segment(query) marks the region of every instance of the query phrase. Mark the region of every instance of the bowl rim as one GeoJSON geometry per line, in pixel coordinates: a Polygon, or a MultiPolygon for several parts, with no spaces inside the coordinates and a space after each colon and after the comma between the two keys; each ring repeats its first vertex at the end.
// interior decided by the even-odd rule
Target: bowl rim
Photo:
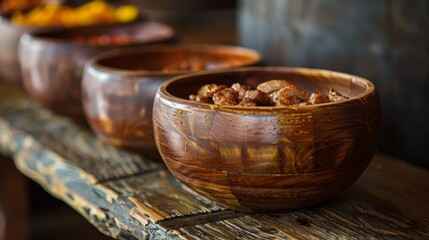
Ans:
{"type": "Polygon", "coordinates": [[[106,66],[99,63],[101,61],[109,58],[137,54],[151,53],[156,52],[166,52],[179,49],[188,49],[200,51],[205,51],[209,52],[210,50],[217,49],[225,52],[232,50],[231,54],[251,56],[253,59],[250,61],[236,66],[222,67],[217,69],[221,70],[254,65],[261,62],[261,56],[258,51],[248,48],[232,45],[215,44],[193,43],[181,43],[177,44],[155,44],[148,46],[138,46],[134,48],[126,49],[117,49],[101,53],[92,58],[86,63],[86,67],[99,71],[111,74],[131,75],[160,76],[158,75],[167,76],[176,76],[191,73],[196,71],[180,70],[182,71],[164,72],[161,70],[133,70],[106,66]]]}
{"type": "MultiPolygon", "coordinates": [[[[373,83],[365,78],[350,74],[325,69],[307,68],[296,67],[276,66],[258,66],[256,67],[246,67],[231,69],[214,70],[177,76],[170,79],[161,84],[156,95],[156,100],[158,96],[163,100],[165,100],[177,106],[176,104],[181,104],[201,109],[207,109],[212,110],[217,109],[231,111],[252,112],[254,115],[255,109],[259,112],[267,112],[272,113],[273,111],[284,110],[289,110],[310,109],[341,104],[342,104],[360,99],[376,91],[373,83]],[[235,105],[231,106],[218,105],[207,103],[201,103],[178,97],[171,94],[167,91],[167,87],[171,84],[177,81],[181,81],[190,77],[194,77],[212,75],[226,73],[231,73],[248,72],[251,71],[265,71],[292,72],[298,72],[306,74],[314,73],[338,77],[351,78],[351,81],[358,81],[364,83],[366,90],[362,93],[345,100],[311,105],[306,105],[276,106],[266,106],[244,107],[235,105]]],[[[345,79],[340,81],[346,81],[345,79]]]]}
{"type": "Polygon", "coordinates": [[[118,23],[99,25],[69,27],[42,28],[37,31],[24,33],[20,39],[20,42],[26,42],[31,41],[45,43],[68,46],[80,47],[101,48],[110,49],[113,47],[119,48],[125,46],[138,46],[144,44],[153,44],[162,41],[167,41],[174,38],[176,34],[175,30],[170,26],[166,24],[159,22],[154,21],[150,21],[143,19],[138,19],[131,22],[122,23],[118,23]],[[86,43],[76,43],[70,38],[65,39],[56,37],[44,36],[47,34],[59,32],[65,32],[75,30],[81,30],[96,29],[100,27],[107,28],[106,33],[114,29],[118,29],[122,28],[131,27],[138,25],[148,25],[150,24],[160,26],[169,33],[164,36],[159,36],[150,40],[142,41],[137,41],[122,45],[115,44],[97,45],[86,43]]]}

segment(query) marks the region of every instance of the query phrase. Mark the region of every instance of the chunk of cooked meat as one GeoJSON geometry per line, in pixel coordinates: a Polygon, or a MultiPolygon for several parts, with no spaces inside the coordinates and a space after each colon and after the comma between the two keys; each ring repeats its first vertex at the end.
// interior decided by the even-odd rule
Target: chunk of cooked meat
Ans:
{"type": "Polygon", "coordinates": [[[279,90],[289,85],[293,85],[292,84],[285,80],[271,80],[262,83],[257,86],[257,90],[270,94],[279,90]]]}
{"type": "Polygon", "coordinates": [[[277,99],[276,97],[275,106],[287,106],[296,105],[302,103],[303,101],[300,97],[296,96],[286,95],[282,95],[284,96],[279,96],[277,99]]]}
{"type": "Polygon", "coordinates": [[[318,104],[325,103],[329,102],[329,97],[326,95],[322,94],[312,93],[310,96],[308,101],[307,102],[311,104],[318,104]]]}
{"type": "Polygon", "coordinates": [[[257,103],[252,100],[253,99],[246,98],[242,100],[237,106],[246,107],[252,107],[257,106],[257,103]]]}
{"type": "Polygon", "coordinates": [[[271,100],[275,105],[276,106],[288,106],[298,104],[307,101],[309,98],[309,94],[294,85],[289,85],[285,87],[284,87],[278,91],[275,92],[270,95],[271,100]]]}
{"type": "Polygon", "coordinates": [[[213,102],[211,97],[204,96],[194,95],[190,95],[189,98],[189,100],[202,103],[213,103],[213,102]]]}
{"type": "Polygon", "coordinates": [[[266,93],[259,90],[247,90],[245,94],[244,100],[245,99],[249,99],[256,103],[259,106],[268,106],[272,105],[271,100],[267,94],[266,93]]]}
{"type": "Polygon", "coordinates": [[[347,96],[343,96],[342,94],[335,90],[336,89],[331,88],[329,92],[329,101],[332,102],[342,101],[343,100],[348,99],[348,97],[347,96]]]}
{"type": "Polygon", "coordinates": [[[231,88],[226,88],[216,92],[213,96],[213,100],[214,104],[218,105],[231,106],[236,105],[238,102],[238,92],[231,88]]]}
{"type": "Polygon", "coordinates": [[[234,106],[234,105],[246,107],[261,106],[288,106],[297,105],[301,106],[312,105],[340,101],[348,98],[337,91],[331,88],[328,95],[316,93],[309,93],[292,84],[285,80],[272,80],[259,84],[256,90],[252,90],[248,86],[238,83],[233,83],[229,89],[226,85],[209,84],[205,85],[198,90],[198,95],[190,95],[189,99],[193,101],[204,103],[213,103],[217,105],[234,106]]]}
{"type": "Polygon", "coordinates": [[[215,93],[224,89],[227,88],[225,85],[210,84],[206,84],[208,85],[205,85],[198,90],[198,94],[199,96],[208,97],[213,97],[214,93],[215,93]]]}
{"type": "Polygon", "coordinates": [[[239,83],[236,83],[232,84],[231,88],[237,91],[239,95],[238,94],[238,99],[241,100],[243,100],[245,96],[246,92],[246,91],[250,89],[250,87],[248,87],[239,83]]]}

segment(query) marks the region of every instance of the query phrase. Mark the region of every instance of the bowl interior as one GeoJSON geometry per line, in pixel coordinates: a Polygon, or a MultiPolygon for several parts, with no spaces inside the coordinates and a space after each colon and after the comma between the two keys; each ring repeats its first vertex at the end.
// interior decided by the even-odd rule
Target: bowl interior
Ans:
{"type": "Polygon", "coordinates": [[[350,98],[353,98],[363,94],[371,88],[372,84],[368,81],[358,77],[346,74],[333,72],[325,70],[315,70],[295,68],[254,68],[252,69],[241,69],[214,73],[189,75],[183,77],[179,77],[167,83],[166,88],[166,92],[176,97],[184,99],[188,99],[190,94],[196,94],[199,88],[204,85],[213,83],[222,84],[229,86],[237,82],[248,85],[254,88],[260,83],[270,80],[286,80],[308,92],[328,94],[331,87],[350,98]]]}
{"type": "Polygon", "coordinates": [[[166,65],[183,62],[196,62],[203,63],[208,70],[215,69],[238,66],[244,66],[253,64],[259,61],[259,54],[252,50],[237,47],[206,45],[181,45],[171,46],[166,45],[162,46],[155,46],[147,47],[136,52],[136,51],[121,52],[99,59],[96,64],[103,67],[120,70],[126,70],[131,71],[135,70],[156,71],[154,72],[161,71],[166,65]]]}

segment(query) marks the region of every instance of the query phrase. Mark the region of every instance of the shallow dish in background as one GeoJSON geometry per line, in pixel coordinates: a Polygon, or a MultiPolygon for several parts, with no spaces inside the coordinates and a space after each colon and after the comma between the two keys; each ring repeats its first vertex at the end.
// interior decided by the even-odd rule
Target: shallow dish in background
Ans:
{"type": "Polygon", "coordinates": [[[239,47],[203,44],[166,45],[154,45],[136,48],[125,51],[114,51],[101,54],[89,61],[85,67],[82,88],[82,101],[87,120],[94,132],[101,138],[117,146],[139,152],[150,157],[159,159],[153,136],[152,113],[153,100],[158,87],[165,81],[173,77],[191,72],[189,70],[163,71],[162,69],[172,64],[193,61],[203,63],[207,70],[253,65],[261,61],[258,53],[252,50],[239,47]]]}
{"type": "Polygon", "coordinates": [[[378,95],[372,83],[360,77],[325,70],[279,67],[259,67],[201,73],[177,77],[161,85],[155,98],[153,114],[154,134],[158,149],[165,163],[175,177],[201,194],[233,209],[244,211],[267,212],[287,211],[319,203],[333,196],[353,183],[361,174],[367,166],[375,153],[380,129],[380,104],[378,95]],[[255,87],[259,83],[274,79],[285,79],[306,91],[327,94],[330,88],[334,88],[350,98],[344,101],[304,106],[272,107],[252,107],[220,106],[189,101],[188,96],[196,93],[201,86],[212,83],[230,85],[237,82],[255,87]]]}
{"type": "Polygon", "coordinates": [[[159,23],[147,21],[140,21],[138,22],[100,26],[79,27],[28,34],[24,35],[21,39],[19,50],[20,61],[22,68],[24,86],[28,93],[37,101],[46,107],[59,113],[67,115],[79,120],[84,119],[81,103],[81,96],[80,92],[82,72],[84,65],[88,59],[102,52],[114,49],[122,49],[134,46],[138,46],[162,42],[169,42],[174,41],[174,31],[168,26],[159,23]],[[125,40],[120,38],[118,41],[108,40],[117,36],[126,36],[125,40]]]}

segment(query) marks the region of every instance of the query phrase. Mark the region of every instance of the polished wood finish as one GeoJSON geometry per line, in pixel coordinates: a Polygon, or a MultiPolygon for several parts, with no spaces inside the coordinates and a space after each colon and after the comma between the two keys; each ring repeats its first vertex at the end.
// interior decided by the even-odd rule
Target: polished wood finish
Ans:
{"type": "Polygon", "coordinates": [[[155,99],[153,116],[155,139],[162,158],[172,173],[181,181],[200,193],[231,208],[244,211],[254,211],[273,212],[297,209],[323,201],[343,190],[355,181],[367,166],[376,150],[380,125],[380,108],[378,96],[372,84],[367,80],[354,76],[329,71],[293,68],[279,68],[261,67],[219,71],[214,73],[206,73],[178,77],[161,85],[155,99]],[[215,83],[229,85],[238,82],[256,87],[257,84],[272,79],[285,79],[307,91],[327,94],[331,87],[351,98],[345,101],[307,106],[273,107],[253,107],[219,106],[189,101],[187,97],[205,84],[215,83]]]}
{"type": "Polygon", "coordinates": [[[80,128],[67,119],[56,115],[42,108],[29,99],[15,86],[0,83],[0,151],[9,156],[14,156],[15,163],[22,172],[42,186],[50,193],[64,201],[85,217],[101,231],[109,236],[125,239],[283,239],[330,239],[334,238],[355,239],[429,239],[428,171],[382,154],[376,154],[369,166],[358,181],[346,190],[322,204],[292,212],[272,214],[246,214],[226,209],[199,195],[174,179],[160,163],[151,163],[140,157],[117,150],[99,140],[86,129],[80,128]]]}
{"type": "Polygon", "coordinates": [[[134,48],[126,51],[120,50],[101,54],[90,61],[84,71],[82,90],[83,105],[86,117],[90,125],[99,137],[117,146],[132,150],[150,157],[160,159],[153,136],[152,114],[153,100],[158,87],[165,81],[175,76],[186,74],[190,71],[183,71],[166,72],[161,70],[167,65],[175,63],[198,61],[206,66],[208,70],[252,65],[260,61],[260,55],[254,50],[231,46],[200,44],[184,44],[182,45],[157,45],[134,48]]]}
{"type": "Polygon", "coordinates": [[[24,85],[28,93],[36,100],[46,107],[51,109],[59,113],[74,117],[80,120],[84,119],[81,103],[81,84],[82,72],[84,65],[88,59],[100,53],[105,51],[162,42],[172,41],[174,36],[173,30],[166,25],[154,22],[142,21],[130,23],[99,26],[80,27],[65,29],[55,30],[24,35],[21,39],[19,55],[23,74],[24,85]],[[122,44],[95,45],[90,43],[77,43],[76,38],[81,37],[88,38],[95,35],[101,35],[104,34],[112,35],[119,34],[124,34],[131,37],[133,41],[122,44]]]}

